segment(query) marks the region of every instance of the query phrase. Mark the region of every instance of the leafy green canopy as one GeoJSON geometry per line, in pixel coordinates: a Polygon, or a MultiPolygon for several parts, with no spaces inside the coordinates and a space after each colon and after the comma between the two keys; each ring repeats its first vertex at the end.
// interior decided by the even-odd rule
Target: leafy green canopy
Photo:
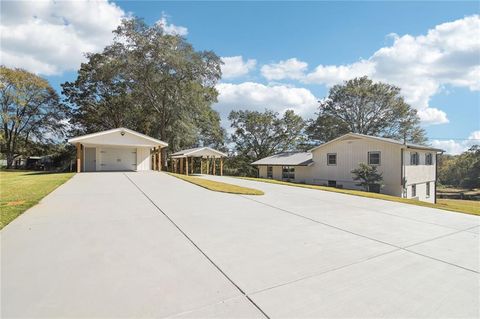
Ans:
{"type": "Polygon", "coordinates": [[[468,150],[457,156],[446,155],[440,156],[438,172],[440,183],[445,185],[458,187],[473,188],[480,188],[480,145],[474,145],[468,150]]]}
{"type": "Polygon", "coordinates": [[[316,119],[310,122],[307,131],[309,138],[323,143],[350,132],[392,138],[409,142],[422,143],[426,141],[425,132],[420,126],[420,121],[416,111],[404,101],[399,88],[389,84],[378,82],[374,82],[366,77],[362,77],[347,81],[343,84],[334,86],[330,89],[328,97],[320,103],[318,115],[316,119]]]}
{"type": "Polygon", "coordinates": [[[68,109],[66,106],[59,102],[59,97],[55,91],[46,80],[22,69],[11,69],[0,65],[0,89],[1,123],[1,151],[5,156],[7,160],[7,168],[11,167],[15,158],[21,155],[31,155],[32,146],[42,142],[50,142],[64,135],[67,123],[68,109]]]}
{"type": "Polygon", "coordinates": [[[67,82],[62,85],[67,101],[75,108],[73,122],[80,131],[87,133],[124,126],[167,141],[170,145],[171,151],[200,144],[217,147],[223,144],[225,131],[221,128],[219,115],[211,107],[212,103],[216,102],[218,93],[214,86],[221,76],[221,59],[211,51],[196,51],[182,36],[165,34],[161,25],[148,26],[141,19],[126,19],[114,32],[115,36],[113,44],[106,47],[101,53],[87,54],[88,62],[81,65],[77,78],[74,82],[67,82]]]}
{"type": "Polygon", "coordinates": [[[268,110],[263,112],[243,110],[239,111],[232,111],[228,118],[231,122],[231,126],[234,130],[230,138],[234,144],[237,156],[226,165],[228,170],[229,163],[237,168],[239,172],[230,172],[231,174],[252,176],[256,172],[249,164],[254,161],[281,152],[297,150],[303,146],[305,142],[305,134],[304,136],[305,122],[301,117],[290,110],[286,111],[281,118],[278,113],[268,110]]]}
{"type": "Polygon", "coordinates": [[[382,173],[379,173],[376,166],[372,165],[368,165],[364,163],[359,163],[359,167],[351,171],[353,175],[353,180],[358,181],[357,186],[361,186],[367,191],[371,191],[375,185],[382,185],[383,178],[382,173]]]}

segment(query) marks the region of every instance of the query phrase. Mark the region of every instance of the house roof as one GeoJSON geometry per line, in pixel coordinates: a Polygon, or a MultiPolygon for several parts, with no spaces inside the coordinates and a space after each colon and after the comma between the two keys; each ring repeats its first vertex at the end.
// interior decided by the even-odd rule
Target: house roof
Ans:
{"type": "Polygon", "coordinates": [[[307,166],[313,163],[312,157],[312,153],[308,152],[283,152],[285,153],[280,153],[272,156],[261,159],[250,164],[255,165],[269,165],[273,166],[277,165],[290,166],[307,166]]]}
{"type": "Polygon", "coordinates": [[[430,146],[411,143],[405,143],[401,141],[389,138],[381,137],[374,136],[356,133],[347,133],[337,138],[325,143],[315,147],[309,150],[310,152],[325,146],[334,142],[342,140],[349,137],[371,139],[387,143],[398,144],[396,145],[404,146],[407,148],[417,149],[428,150],[439,152],[444,152],[444,150],[438,148],[430,147],[430,146]]]}
{"type": "Polygon", "coordinates": [[[209,147],[199,147],[195,148],[187,149],[176,152],[171,155],[174,158],[187,157],[204,157],[208,156],[215,157],[225,157],[229,156],[227,154],[211,148],[209,147]]]}
{"type": "Polygon", "coordinates": [[[169,144],[165,142],[146,135],[126,128],[121,127],[118,128],[107,130],[75,137],[68,139],[68,143],[88,143],[97,144],[120,145],[129,145],[134,146],[138,144],[140,146],[149,146],[153,147],[160,146],[165,147],[169,144]],[[129,141],[124,144],[121,140],[116,133],[120,133],[121,137],[128,135],[136,137],[136,141],[129,141]],[[108,141],[109,136],[111,136],[112,141],[108,141]]]}

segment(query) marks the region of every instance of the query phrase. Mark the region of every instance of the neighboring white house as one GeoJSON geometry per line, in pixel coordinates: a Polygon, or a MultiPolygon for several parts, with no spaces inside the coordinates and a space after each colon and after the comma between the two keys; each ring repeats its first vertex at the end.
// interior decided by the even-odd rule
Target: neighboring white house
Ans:
{"type": "Polygon", "coordinates": [[[412,198],[429,202],[435,202],[437,154],[443,150],[426,146],[401,142],[396,140],[353,133],[350,133],[316,147],[305,153],[282,153],[251,163],[258,167],[259,177],[293,181],[300,183],[314,184],[353,189],[361,189],[353,179],[351,171],[359,166],[359,162],[377,166],[379,171],[383,174],[383,186],[380,191],[382,193],[407,198],[412,198]]]}
{"type": "Polygon", "coordinates": [[[118,128],[76,137],[70,139],[67,141],[77,146],[77,172],[112,171],[142,171],[155,169],[159,169],[161,161],[161,148],[168,146],[167,143],[132,130],[124,128],[118,128]]]}

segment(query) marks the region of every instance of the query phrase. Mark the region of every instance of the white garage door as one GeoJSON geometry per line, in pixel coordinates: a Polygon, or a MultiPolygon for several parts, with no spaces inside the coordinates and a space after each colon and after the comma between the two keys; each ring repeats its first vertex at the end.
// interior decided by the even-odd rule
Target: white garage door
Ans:
{"type": "Polygon", "coordinates": [[[102,171],[131,171],[136,170],[137,162],[136,148],[102,148],[100,152],[101,162],[100,166],[102,171]]]}

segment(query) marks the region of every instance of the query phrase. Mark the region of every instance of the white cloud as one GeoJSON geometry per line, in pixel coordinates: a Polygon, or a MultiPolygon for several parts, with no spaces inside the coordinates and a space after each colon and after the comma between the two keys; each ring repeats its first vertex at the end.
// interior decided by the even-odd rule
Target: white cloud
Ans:
{"type": "MultiPolygon", "coordinates": [[[[352,78],[366,75],[375,80],[391,83],[400,87],[407,102],[417,109],[423,122],[427,124],[436,124],[449,122],[446,113],[430,105],[430,100],[432,96],[440,92],[445,85],[449,85],[468,88],[473,91],[480,91],[480,36],[480,18],[477,14],[451,22],[441,24],[428,31],[426,35],[415,36],[407,35],[400,36],[393,34],[394,43],[390,46],[381,48],[368,59],[362,59],[355,63],[342,65],[319,65],[311,72],[302,77],[297,72],[292,76],[287,72],[279,73],[278,77],[284,79],[299,79],[306,83],[324,84],[330,86],[352,78]]],[[[295,59],[297,64],[301,66],[302,62],[295,59]]]]}
{"type": "Polygon", "coordinates": [[[447,154],[457,155],[467,150],[474,145],[480,145],[480,131],[475,131],[470,134],[467,140],[462,141],[450,140],[432,140],[432,146],[445,150],[447,154]]]}
{"type": "Polygon", "coordinates": [[[331,86],[356,77],[360,77],[366,75],[371,76],[374,70],[374,66],[371,62],[364,60],[348,65],[342,65],[338,66],[334,65],[326,65],[328,66],[321,65],[317,66],[313,72],[307,74],[303,81],[309,83],[320,83],[328,85],[326,86],[331,86]]]}
{"type": "Polygon", "coordinates": [[[255,68],[256,64],[256,59],[249,59],[245,61],[242,56],[233,56],[231,57],[223,57],[221,58],[224,63],[221,68],[222,70],[222,78],[226,79],[230,79],[246,75],[255,68]]]}
{"type": "Polygon", "coordinates": [[[46,75],[59,74],[64,71],[76,69],[84,59],[84,52],[92,52],[100,50],[113,39],[112,31],[127,14],[115,4],[106,0],[96,0],[94,1],[6,1],[2,2],[0,31],[1,35],[1,63],[11,67],[21,67],[33,72],[46,75]]]}
{"type": "Polygon", "coordinates": [[[308,67],[308,64],[295,58],[292,58],[287,60],[281,61],[278,63],[274,63],[262,66],[261,70],[261,74],[268,80],[272,80],[293,79],[300,79],[304,77],[304,74],[308,67]]]}
{"type": "Polygon", "coordinates": [[[166,34],[173,35],[185,36],[189,33],[187,28],[182,26],[178,26],[168,22],[167,20],[168,16],[164,13],[162,13],[162,15],[161,19],[156,22],[157,24],[161,26],[166,34]]]}
{"type": "Polygon", "coordinates": [[[243,109],[263,111],[267,108],[282,113],[289,109],[293,109],[296,113],[306,117],[312,117],[318,106],[318,99],[308,90],[304,88],[298,88],[285,85],[274,85],[270,86],[253,82],[245,82],[240,84],[224,83],[219,83],[216,87],[219,92],[218,102],[214,107],[220,114],[225,127],[229,126],[226,120],[230,111],[243,109]]]}

